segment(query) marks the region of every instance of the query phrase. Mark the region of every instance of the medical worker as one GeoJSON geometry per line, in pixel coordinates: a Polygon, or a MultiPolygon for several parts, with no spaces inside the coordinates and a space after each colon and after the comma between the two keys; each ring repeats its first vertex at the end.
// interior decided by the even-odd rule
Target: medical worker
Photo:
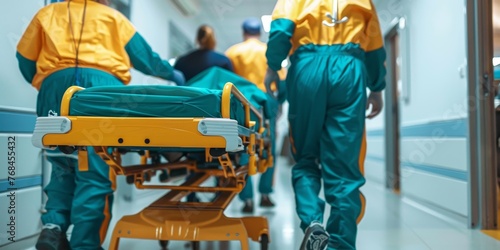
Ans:
{"type": "Polygon", "coordinates": [[[177,59],[174,68],[182,72],[184,75],[187,81],[203,71],[209,68],[217,66],[233,72],[233,67],[229,59],[225,56],[215,51],[216,43],[215,32],[209,25],[203,25],[198,28],[197,32],[196,41],[199,47],[195,50],[177,59]]]}
{"type": "Polygon", "coordinates": [[[296,164],[292,167],[292,184],[295,192],[296,210],[305,234],[300,249],[356,249],[357,220],[361,218],[364,208],[364,198],[359,189],[365,182],[362,170],[366,148],[364,131],[365,127],[365,110],[368,106],[372,107],[368,118],[373,118],[379,113],[382,107],[381,91],[385,88],[385,68],[384,63],[386,56],[376,11],[371,0],[278,0],[273,13],[273,17],[266,55],[269,68],[266,78],[266,86],[276,77],[276,73],[281,67],[281,61],[291,53],[291,64],[287,78],[287,91],[289,106],[290,139],[296,164]],[[318,197],[323,180],[325,198],[331,209],[325,229],[323,222],[325,202],[318,197]],[[370,90],[368,100],[366,88],[370,90]]]}
{"type": "MultiPolygon", "coordinates": [[[[229,48],[226,53],[232,64],[235,73],[243,77],[253,83],[263,91],[266,92],[266,88],[264,84],[264,80],[267,66],[266,51],[267,45],[260,41],[261,31],[261,23],[259,19],[255,18],[247,18],[242,25],[244,41],[229,48]]],[[[261,195],[260,207],[275,207],[269,196],[272,192],[274,167],[271,167],[263,174],[260,177],[258,190],[261,195]]],[[[242,211],[246,213],[252,213],[254,209],[253,200],[253,183],[251,178],[248,178],[244,189],[240,192],[239,197],[245,204],[242,211]]],[[[273,151],[274,151],[276,116],[271,118],[272,131],[271,138],[273,151]]],[[[285,73],[282,69],[281,73],[285,73]]],[[[282,79],[285,76],[282,74],[282,79]]]]}
{"type": "MultiPolygon", "coordinates": [[[[202,25],[197,29],[196,41],[199,47],[195,50],[190,52],[176,60],[174,67],[177,70],[183,73],[187,81],[188,81],[203,71],[212,67],[219,67],[233,72],[233,67],[230,61],[226,56],[215,51],[216,43],[217,45],[214,29],[207,25],[202,25]]],[[[187,196],[187,201],[194,202],[201,202],[196,193],[193,192],[187,196]]],[[[192,174],[187,176],[187,180],[194,175],[192,174]]]]}
{"type": "MultiPolygon", "coordinates": [[[[113,85],[118,86],[129,83],[131,79],[130,70],[131,66],[144,73],[183,84],[183,76],[153,52],[142,36],[137,32],[129,20],[117,11],[107,6],[108,0],[72,0],[65,2],[50,4],[41,9],[32,20],[22,37],[17,47],[17,57],[22,75],[34,87],[39,91],[37,101],[37,116],[57,116],[60,112],[60,103],[65,90],[73,84],[86,88],[94,86],[113,85]]],[[[77,159],[54,151],[47,152],[47,159],[53,165],[50,182],[45,189],[48,199],[45,208],[47,212],[42,215],[43,228],[36,244],[36,249],[71,249],[75,250],[86,249],[101,249],[111,217],[113,191],[109,167],[94,151],[92,147],[88,147],[88,171],[79,171],[77,159]],[[74,225],[70,244],[67,240],[66,232],[70,224],[74,225]]]]}

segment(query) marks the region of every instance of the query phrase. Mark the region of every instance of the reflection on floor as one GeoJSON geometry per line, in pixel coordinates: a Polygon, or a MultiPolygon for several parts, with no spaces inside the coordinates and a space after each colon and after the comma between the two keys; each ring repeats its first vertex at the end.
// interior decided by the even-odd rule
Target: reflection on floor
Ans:
{"type": "MultiPolygon", "coordinates": [[[[366,214],[359,227],[357,249],[364,250],[423,250],[428,249],[481,250],[500,249],[500,242],[478,231],[468,230],[465,225],[437,218],[410,205],[398,196],[383,189],[381,185],[368,181],[363,190],[368,202],[366,214]]],[[[295,214],[294,198],[290,182],[290,166],[286,165],[284,160],[280,158],[275,179],[275,192],[272,197],[278,205],[273,209],[262,209],[257,206],[254,214],[267,216],[271,229],[271,241],[269,249],[276,250],[289,250],[298,249],[303,235],[298,226],[298,219],[295,214]]],[[[162,195],[146,191],[147,196],[136,199],[132,202],[126,201],[121,197],[116,198],[110,230],[104,246],[108,246],[112,229],[117,220],[124,215],[136,213],[162,195]]],[[[147,249],[161,249],[158,242],[149,240],[121,239],[119,248],[124,250],[147,249]]],[[[202,242],[199,248],[203,250],[220,249],[241,249],[237,242],[202,242]]],[[[238,217],[245,216],[240,211],[243,204],[236,198],[226,211],[226,215],[238,217]]],[[[169,249],[191,249],[187,242],[169,242],[169,249]]],[[[251,249],[260,249],[259,244],[251,242],[251,249]]],[[[257,202],[259,197],[257,196],[254,201],[257,202]]]]}

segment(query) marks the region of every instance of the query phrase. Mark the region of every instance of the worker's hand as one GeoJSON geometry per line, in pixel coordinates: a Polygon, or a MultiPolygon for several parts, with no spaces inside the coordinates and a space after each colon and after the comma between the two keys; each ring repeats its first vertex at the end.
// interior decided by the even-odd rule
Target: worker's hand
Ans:
{"type": "Polygon", "coordinates": [[[371,92],[369,96],[367,101],[367,105],[366,109],[368,110],[370,107],[371,105],[371,112],[367,116],[368,119],[371,119],[377,116],[381,111],[383,107],[383,101],[381,92],[371,92]]]}
{"type": "Polygon", "coordinates": [[[171,81],[175,82],[177,86],[183,86],[185,83],[185,78],[182,72],[178,71],[179,70],[174,70],[173,73],[171,81]]]}
{"type": "MultiPolygon", "coordinates": [[[[271,85],[274,81],[275,82],[277,87],[280,79],[277,72],[269,68],[268,68],[266,72],[266,76],[265,77],[264,82],[266,89],[267,93],[276,98],[273,92],[272,93],[271,85]]],[[[280,89],[276,90],[279,91],[279,90],[280,89]]]]}

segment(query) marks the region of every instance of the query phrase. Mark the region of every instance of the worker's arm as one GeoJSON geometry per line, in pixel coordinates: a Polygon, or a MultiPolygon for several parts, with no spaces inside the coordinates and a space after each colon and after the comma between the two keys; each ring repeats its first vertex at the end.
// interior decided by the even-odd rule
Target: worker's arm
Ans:
{"type": "Polygon", "coordinates": [[[134,68],[147,75],[155,76],[167,80],[174,81],[178,85],[183,85],[184,81],[182,73],[175,71],[171,65],[166,61],[161,59],[159,55],[153,51],[149,45],[141,35],[137,31],[135,33],[126,45],[125,48],[129,56],[131,63],[134,68]]]}
{"type": "Polygon", "coordinates": [[[281,69],[281,64],[287,57],[292,47],[291,39],[294,33],[296,24],[295,23],[297,14],[301,5],[294,0],[278,0],[278,1],[273,12],[270,33],[266,52],[267,62],[270,69],[277,71],[281,69]]]}
{"type": "Polygon", "coordinates": [[[280,80],[277,84],[278,94],[277,99],[281,108],[281,104],[282,104],[286,101],[287,97],[286,84],[286,76],[287,72],[285,68],[282,68],[279,72],[278,70],[278,75],[280,80]]]}
{"type": "Polygon", "coordinates": [[[28,83],[32,83],[32,81],[37,72],[36,63],[38,59],[42,46],[43,32],[39,19],[35,16],[27,28],[20,40],[17,46],[16,59],[17,57],[19,68],[24,78],[28,83]]]}
{"type": "Polygon", "coordinates": [[[386,54],[385,48],[383,46],[383,40],[380,26],[375,7],[371,3],[372,11],[372,15],[367,24],[365,32],[367,37],[369,41],[366,51],[365,62],[366,67],[369,77],[368,88],[373,92],[380,92],[385,88],[386,84],[385,80],[386,70],[385,66],[386,54]]]}

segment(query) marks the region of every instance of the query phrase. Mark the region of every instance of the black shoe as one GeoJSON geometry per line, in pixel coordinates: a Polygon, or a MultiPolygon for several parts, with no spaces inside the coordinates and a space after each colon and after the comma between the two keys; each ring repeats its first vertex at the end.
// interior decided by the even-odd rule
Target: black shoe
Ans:
{"type": "Polygon", "coordinates": [[[37,250],[69,250],[70,248],[69,243],[67,239],[66,234],[61,232],[59,229],[55,228],[51,229],[46,228],[42,230],[35,246],[37,250]]]}
{"type": "Polygon", "coordinates": [[[245,213],[253,213],[254,211],[253,201],[249,199],[245,201],[245,205],[242,209],[242,212],[245,213]]]}
{"type": "Polygon", "coordinates": [[[270,199],[268,195],[262,195],[260,203],[261,208],[262,207],[274,207],[275,205],[270,199]]]}
{"type": "Polygon", "coordinates": [[[327,245],[328,245],[329,235],[325,230],[321,224],[317,223],[313,223],[306,229],[304,237],[300,247],[300,250],[322,250],[326,249],[327,245]]]}

